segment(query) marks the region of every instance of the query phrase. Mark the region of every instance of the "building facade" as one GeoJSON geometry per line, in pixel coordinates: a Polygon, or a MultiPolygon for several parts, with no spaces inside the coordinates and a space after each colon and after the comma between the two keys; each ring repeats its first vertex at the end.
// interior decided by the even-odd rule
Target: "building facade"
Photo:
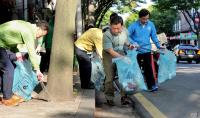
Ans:
{"type": "MultiPolygon", "coordinates": [[[[173,32],[176,34],[173,36],[168,37],[169,40],[172,45],[174,46],[178,44],[187,44],[198,45],[197,40],[197,36],[193,31],[192,33],[191,27],[194,28],[194,25],[196,25],[196,23],[199,23],[199,18],[195,18],[195,23],[191,20],[189,16],[186,15],[187,18],[188,16],[189,21],[191,25],[191,26],[188,23],[182,12],[179,12],[178,17],[178,18],[175,22],[175,23],[173,27],[173,32]]],[[[195,13],[193,8],[191,11],[190,9],[190,14],[194,17],[195,17],[195,13]]],[[[200,12],[199,13],[200,15],[200,12]]]]}

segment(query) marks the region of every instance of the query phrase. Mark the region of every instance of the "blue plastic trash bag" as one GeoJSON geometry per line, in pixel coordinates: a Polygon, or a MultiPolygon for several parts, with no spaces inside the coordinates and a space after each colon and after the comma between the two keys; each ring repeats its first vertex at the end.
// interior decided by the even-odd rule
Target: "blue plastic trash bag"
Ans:
{"type": "Polygon", "coordinates": [[[26,100],[26,101],[31,99],[31,94],[36,85],[39,83],[37,79],[36,73],[34,72],[33,72],[31,64],[28,60],[24,60],[23,62],[17,61],[15,62],[16,66],[15,71],[14,69],[14,74],[13,89],[12,89],[15,94],[21,97],[25,100],[26,100]]]}
{"type": "Polygon", "coordinates": [[[139,90],[147,90],[146,83],[145,85],[144,79],[137,61],[137,54],[136,50],[130,50],[132,51],[127,51],[127,55],[126,57],[118,58],[113,59],[113,62],[116,63],[118,75],[120,85],[121,83],[122,88],[126,93],[131,94],[135,91],[136,87],[135,88],[135,84],[139,90]]]}
{"type": "Polygon", "coordinates": [[[99,91],[103,89],[104,79],[105,79],[105,75],[101,59],[97,56],[95,55],[92,59],[91,64],[92,62],[92,69],[91,76],[91,80],[94,84],[96,89],[97,90],[99,91]]]}
{"type": "Polygon", "coordinates": [[[176,61],[177,59],[174,53],[168,50],[164,51],[166,52],[160,54],[160,56],[158,60],[158,67],[159,65],[158,74],[158,82],[159,84],[164,82],[169,79],[171,79],[176,76],[176,61]]]}

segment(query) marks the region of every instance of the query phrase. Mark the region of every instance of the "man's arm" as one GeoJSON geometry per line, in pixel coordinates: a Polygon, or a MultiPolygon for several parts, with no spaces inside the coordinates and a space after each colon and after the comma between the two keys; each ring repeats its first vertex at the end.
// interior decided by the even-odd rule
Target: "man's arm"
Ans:
{"type": "Polygon", "coordinates": [[[135,43],[132,38],[132,36],[134,33],[135,28],[134,24],[131,24],[128,28],[128,39],[131,44],[134,44],[135,43]]]}
{"type": "Polygon", "coordinates": [[[101,30],[96,30],[95,34],[96,33],[96,36],[94,37],[91,35],[95,35],[93,33],[89,34],[92,36],[90,37],[93,37],[94,43],[96,50],[97,55],[98,54],[100,58],[102,58],[102,54],[103,46],[102,47],[103,40],[102,42],[103,38],[103,34],[101,30]]]}
{"type": "Polygon", "coordinates": [[[158,49],[160,49],[160,45],[159,41],[157,37],[156,29],[153,23],[152,24],[151,37],[152,40],[155,44],[158,49]]]}
{"type": "Polygon", "coordinates": [[[122,57],[124,56],[115,51],[111,48],[108,49],[106,49],[106,53],[107,51],[113,58],[122,57]]]}
{"type": "Polygon", "coordinates": [[[115,51],[113,49],[112,41],[111,40],[112,36],[108,34],[105,34],[104,32],[103,39],[103,49],[107,52],[114,58],[118,57],[122,57],[122,55],[115,51]]]}
{"type": "Polygon", "coordinates": [[[39,65],[39,61],[37,55],[36,56],[35,45],[34,38],[35,38],[34,34],[29,28],[29,30],[25,32],[21,32],[22,37],[25,45],[26,45],[28,52],[30,60],[36,73],[38,80],[41,81],[43,80],[43,75],[40,70],[39,65]]]}

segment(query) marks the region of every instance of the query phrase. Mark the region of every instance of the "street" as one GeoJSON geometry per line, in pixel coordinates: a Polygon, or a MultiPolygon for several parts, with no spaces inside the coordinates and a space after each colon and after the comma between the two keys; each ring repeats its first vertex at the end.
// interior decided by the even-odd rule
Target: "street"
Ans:
{"type": "MultiPolygon", "coordinates": [[[[199,118],[200,116],[200,76],[199,78],[200,72],[200,64],[189,64],[186,62],[180,62],[177,66],[177,76],[171,80],[169,80],[160,85],[159,84],[159,89],[158,91],[153,93],[149,92],[140,92],[134,95],[134,97],[140,96],[139,97],[138,103],[143,105],[143,108],[145,105],[145,111],[149,111],[146,113],[149,114],[153,117],[159,118],[163,117],[172,118],[199,118]]],[[[119,118],[123,116],[128,117],[126,118],[133,117],[138,117],[136,113],[135,115],[135,110],[130,107],[122,107],[119,105],[120,101],[116,100],[117,105],[113,107],[108,107],[108,106],[104,104],[104,105],[100,107],[96,107],[96,112],[95,114],[97,118],[109,118],[107,117],[119,118]]],[[[145,115],[146,112],[142,111],[138,111],[145,117],[149,117],[149,115],[145,115]]],[[[119,100],[119,96],[115,98],[119,100]]],[[[141,108],[136,108],[137,110],[141,108]]]]}
{"type": "Polygon", "coordinates": [[[182,63],[177,64],[177,75],[174,79],[167,81],[160,85],[159,90],[159,91],[154,93],[142,92],[142,93],[153,105],[159,109],[159,111],[169,118],[199,118],[200,116],[200,76],[199,78],[200,72],[200,64],[189,64],[184,62],[180,62],[182,63]]]}

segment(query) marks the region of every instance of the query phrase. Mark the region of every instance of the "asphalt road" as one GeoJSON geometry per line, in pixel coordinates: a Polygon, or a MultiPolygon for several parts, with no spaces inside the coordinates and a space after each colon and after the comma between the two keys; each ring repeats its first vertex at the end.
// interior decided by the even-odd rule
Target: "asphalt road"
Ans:
{"type": "Polygon", "coordinates": [[[149,92],[142,92],[142,95],[150,102],[163,114],[167,117],[170,118],[200,118],[200,64],[189,64],[185,62],[180,62],[182,63],[177,64],[177,76],[171,80],[169,80],[159,85],[159,89],[158,91],[153,93],[149,92]]]}

